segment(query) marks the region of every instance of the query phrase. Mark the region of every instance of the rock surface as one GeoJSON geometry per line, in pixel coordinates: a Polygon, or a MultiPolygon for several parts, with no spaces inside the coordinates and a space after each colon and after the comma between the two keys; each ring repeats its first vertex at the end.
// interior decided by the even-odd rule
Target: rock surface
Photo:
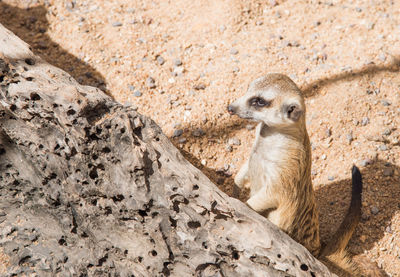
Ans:
{"type": "Polygon", "coordinates": [[[132,107],[119,105],[97,88],[80,85],[65,72],[48,64],[31,52],[26,44],[0,25],[0,141],[0,247],[9,260],[3,275],[8,276],[36,274],[42,276],[194,276],[331,276],[327,269],[302,247],[262,217],[239,201],[225,195],[197,169],[187,162],[153,121],[139,114],[132,107]]]}

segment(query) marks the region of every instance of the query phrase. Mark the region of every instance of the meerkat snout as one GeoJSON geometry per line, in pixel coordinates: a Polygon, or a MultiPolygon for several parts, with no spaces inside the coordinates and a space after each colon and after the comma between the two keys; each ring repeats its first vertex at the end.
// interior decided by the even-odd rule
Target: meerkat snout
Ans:
{"type": "Polygon", "coordinates": [[[231,115],[235,114],[235,109],[232,105],[228,105],[227,108],[229,114],[231,115]]]}

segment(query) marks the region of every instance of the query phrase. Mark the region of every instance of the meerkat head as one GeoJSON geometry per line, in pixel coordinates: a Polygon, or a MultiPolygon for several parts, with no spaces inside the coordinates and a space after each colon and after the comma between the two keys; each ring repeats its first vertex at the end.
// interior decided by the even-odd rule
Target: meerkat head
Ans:
{"type": "Polygon", "coordinates": [[[245,95],[241,97],[228,106],[228,111],[231,115],[235,114],[242,118],[248,119],[264,123],[270,127],[286,127],[297,124],[304,121],[305,109],[304,99],[301,92],[294,82],[287,76],[280,74],[273,73],[257,79],[251,83],[245,95]]]}

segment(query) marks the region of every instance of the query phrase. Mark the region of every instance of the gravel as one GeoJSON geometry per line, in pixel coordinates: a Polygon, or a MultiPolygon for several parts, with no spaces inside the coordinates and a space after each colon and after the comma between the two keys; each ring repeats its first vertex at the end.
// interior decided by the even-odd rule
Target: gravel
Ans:
{"type": "Polygon", "coordinates": [[[365,125],[369,124],[370,121],[368,117],[363,117],[361,121],[361,125],[363,126],[367,126],[365,125]]]}
{"type": "Polygon", "coordinates": [[[156,59],[159,65],[163,65],[165,63],[165,59],[161,56],[157,56],[156,59]]]}
{"type": "Polygon", "coordinates": [[[385,168],[383,171],[383,175],[386,176],[393,176],[394,172],[393,168],[385,168]]]}
{"type": "Polygon", "coordinates": [[[379,145],[379,149],[382,151],[387,151],[388,149],[387,145],[383,144],[381,145],[379,145]]]}
{"type": "Polygon", "coordinates": [[[203,131],[201,128],[198,128],[192,132],[193,136],[197,137],[201,137],[201,136],[205,135],[204,129],[203,131]]]}
{"type": "Polygon", "coordinates": [[[156,88],[155,80],[151,77],[148,77],[146,80],[146,84],[148,88],[152,89],[156,88]]]}
{"type": "Polygon", "coordinates": [[[173,73],[175,76],[179,76],[183,74],[185,70],[183,66],[176,66],[174,69],[173,73]]]}
{"type": "Polygon", "coordinates": [[[173,137],[179,137],[183,134],[183,130],[181,129],[176,129],[178,130],[174,130],[173,137]]]}
{"type": "Polygon", "coordinates": [[[232,48],[231,47],[230,54],[235,55],[239,54],[238,53],[238,50],[234,48],[232,48]]]}
{"type": "Polygon", "coordinates": [[[389,136],[391,133],[391,129],[388,128],[384,130],[382,134],[385,136],[389,136]]]}
{"type": "Polygon", "coordinates": [[[347,134],[346,135],[346,139],[348,143],[348,144],[352,144],[350,143],[354,140],[352,132],[351,132],[347,134]]]}
{"type": "Polygon", "coordinates": [[[143,96],[142,95],[142,93],[138,90],[137,89],[134,93],[134,96],[139,97],[143,96]]]}
{"type": "Polygon", "coordinates": [[[234,145],[238,146],[242,144],[241,143],[240,139],[236,138],[231,138],[228,140],[228,144],[230,145],[234,145]]]}
{"type": "Polygon", "coordinates": [[[123,25],[122,23],[117,21],[118,22],[113,22],[112,25],[114,27],[119,27],[123,25]]]}
{"type": "Polygon", "coordinates": [[[365,167],[372,164],[374,162],[370,159],[365,159],[360,161],[360,166],[365,167]]]}
{"type": "Polygon", "coordinates": [[[197,85],[193,86],[193,89],[198,90],[204,90],[206,87],[206,85],[202,83],[198,83],[200,84],[195,84],[197,85]]]}
{"type": "Polygon", "coordinates": [[[377,215],[379,212],[380,211],[379,208],[373,205],[370,207],[371,212],[373,215],[377,215]]]}
{"type": "Polygon", "coordinates": [[[181,66],[182,65],[182,61],[179,59],[175,59],[174,61],[174,65],[177,66],[181,66]]]}

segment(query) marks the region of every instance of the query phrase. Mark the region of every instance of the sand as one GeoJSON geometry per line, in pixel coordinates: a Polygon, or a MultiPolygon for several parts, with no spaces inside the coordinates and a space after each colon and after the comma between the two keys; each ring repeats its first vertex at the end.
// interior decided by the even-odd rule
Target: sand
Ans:
{"type": "MultiPolygon", "coordinates": [[[[356,256],[364,256],[376,263],[391,276],[400,276],[400,131],[398,127],[400,119],[400,81],[398,60],[400,56],[400,1],[258,1],[254,0],[184,1],[130,1],[126,0],[104,1],[16,1],[8,0],[0,2],[0,22],[32,46],[35,53],[68,72],[81,83],[100,87],[122,104],[136,106],[139,112],[155,120],[178,148],[227,194],[232,195],[233,177],[247,157],[254,137],[254,124],[229,116],[225,107],[244,93],[250,82],[268,72],[280,72],[288,75],[300,86],[306,97],[308,130],[311,138],[313,151],[313,182],[319,203],[322,236],[326,241],[340,223],[350,200],[350,169],[353,164],[360,166],[364,177],[363,216],[348,249],[356,256]]],[[[246,195],[243,191],[240,199],[245,199],[246,195]]]]}

